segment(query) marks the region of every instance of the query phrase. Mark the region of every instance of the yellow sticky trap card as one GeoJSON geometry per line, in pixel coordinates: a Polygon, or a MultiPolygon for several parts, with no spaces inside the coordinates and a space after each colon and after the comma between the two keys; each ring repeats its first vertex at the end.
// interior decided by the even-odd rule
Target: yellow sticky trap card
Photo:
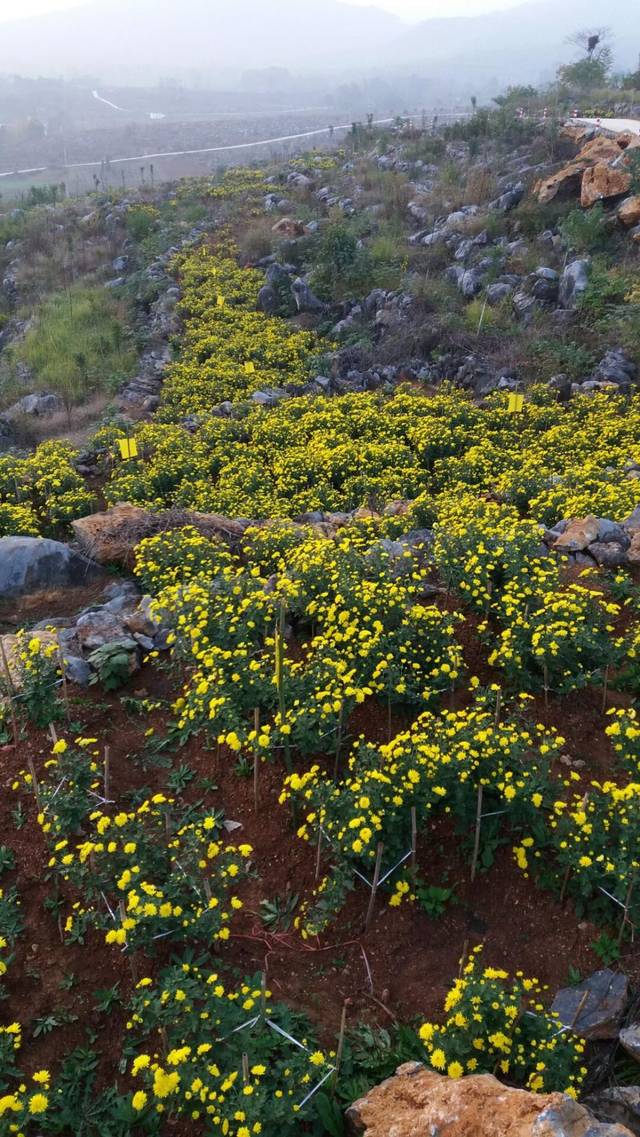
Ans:
{"type": "Polygon", "coordinates": [[[132,438],[122,438],[117,440],[120,452],[120,455],[123,460],[131,459],[138,456],[138,448],[136,439],[132,438]]]}
{"type": "Polygon", "coordinates": [[[244,370],[246,374],[253,374],[255,371],[255,366],[253,362],[249,361],[244,363],[244,370]]]}
{"type": "Polygon", "coordinates": [[[508,408],[509,413],[519,413],[523,411],[524,403],[524,394],[518,393],[512,393],[509,395],[508,408]]]}
{"type": "Polygon", "coordinates": [[[225,305],[225,299],[223,295],[218,294],[217,299],[217,307],[222,309],[225,305]]]}

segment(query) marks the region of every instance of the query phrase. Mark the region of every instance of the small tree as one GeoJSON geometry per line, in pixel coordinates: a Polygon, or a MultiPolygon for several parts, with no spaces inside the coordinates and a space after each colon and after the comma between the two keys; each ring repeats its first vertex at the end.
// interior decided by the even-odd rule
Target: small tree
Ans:
{"type": "Polygon", "coordinates": [[[573,63],[562,65],[557,72],[560,81],[581,91],[589,91],[605,85],[611,70],[613,59],[612,49],[608,41],[610,37],[610,30],[605,27],[582,29],[574,33],[565,41],[580,49],[581,57],[573,63]]]}

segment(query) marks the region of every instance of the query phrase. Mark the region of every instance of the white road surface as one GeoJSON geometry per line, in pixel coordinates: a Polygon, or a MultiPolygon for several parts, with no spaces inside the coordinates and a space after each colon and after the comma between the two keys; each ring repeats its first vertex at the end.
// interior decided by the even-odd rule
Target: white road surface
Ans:
{"type": "Polygon", "coordinates": [[[626,119],[604,118],[600,119],[592,118],[577,118],[569,120],[571,124],[599,126],[602,130],[614,133],[630,133],[636,135],[640,135],[640,120],[626,119]]]}
{"type": "MultiPolygon", "coordinates": [[[[207,148],[180,151],[149,153],[136,156],[115,158],[109,159],[109,165],[113,165],[134,162],[143,162],[154,159],[167,158],[232,151],[261,147],[288,141],[312,137],[330,133],[331,128],[337,132],[351,129],[352,123],[342,125],[338,125],[332,128],[328,127],[281,137],[207,148]]],[[[85,162],[71,163],[59,168],[69,170],[83,168],[96,168],[102,166],[102,160],[85,162]]],[[[18,170],[0,172],[0,178],[44,172],[47,167],[18,170]]],[[[396,120],[392,118],[375,121],[374,125],[388,124],[396,120]]]]}

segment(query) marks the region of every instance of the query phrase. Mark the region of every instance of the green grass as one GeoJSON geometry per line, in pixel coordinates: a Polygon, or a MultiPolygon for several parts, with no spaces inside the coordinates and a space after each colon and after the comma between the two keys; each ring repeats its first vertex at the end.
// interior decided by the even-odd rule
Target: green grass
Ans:
{"type": "Polygon", "coordinates": [[[12,353],[10,363],[27,365],[33,376],[33,388],[53,391],[61,397],[68,409],[89,395],[101,392],[115,392],[122,381],[134,373],[137,359],[126,317],[126,306],[101,287],[85,287],[75,284],[70,289],[55,293],[44,300],[38,309],[34,325],[12,353]]]}

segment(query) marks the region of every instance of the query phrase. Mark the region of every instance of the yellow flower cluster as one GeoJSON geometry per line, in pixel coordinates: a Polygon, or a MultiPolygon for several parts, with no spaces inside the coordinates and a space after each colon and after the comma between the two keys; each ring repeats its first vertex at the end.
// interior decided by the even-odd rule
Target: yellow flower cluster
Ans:
{"type": "Polygon", "coordinates": [[[467,1074],[499,1073],[534,1092],[562,1091],[575,1098],[587,1070],[581,1063],[585,1042],[570,1032],[562,1031],[557,1017],[544,1010],[544,989],[536,978],[526,978],[520,971],[512,978],[502,969],[479,966],[482,947],[477,946],[444,1001],[445,1022],[441,1025],[425,1022],[419,1030],[431,1067],[455,1079],[467,1074]]]}
{"type": "Polygon", "coordinates": [[[74,450],[62,442],[49,441],[42,444],[28,458],[9,455],[0,456],[0,536],[7,534],[35,535],[54,534],[71,520],[91,511],[94,502],[93,495],[86,490],[84,481],[72,465],[74,450]]]}

